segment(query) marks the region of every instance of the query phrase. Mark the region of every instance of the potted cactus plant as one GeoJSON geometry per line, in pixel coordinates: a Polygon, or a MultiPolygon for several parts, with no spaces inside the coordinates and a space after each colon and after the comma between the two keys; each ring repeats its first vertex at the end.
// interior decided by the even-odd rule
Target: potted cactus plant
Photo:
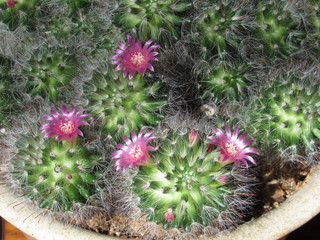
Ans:
{"type": "Polygon", "coordinates": [[[247,239],[278,239],[319,212],[318,195],[309,191],[317,189],[320,129],[319,116],[320,109],[319,68],[320,39],[319,32],[320,13],[318,1],[310,0],[297,1],[171,0],[163,1],[151,0],[31,0],[0,0],[0,148],[1,215],[37,239],[86,239],[109,239],[113,236],[148,239],[247,239]],[[308,214],[302,217],[287,212],[291,208],[304,214],[306,207],[308,214]],[[281,217],[283,213],[294,221],[284,226],[281,217]],[[276,221],[285,228],[269,231],[276,221]],[[307,185],[291,196],[309,178],[307,185]],[[56,234],[50,234],[40,229],[51,229],[56,234]],[[312,194],[313,198],[306,201],[307,194],[312,194]]]}

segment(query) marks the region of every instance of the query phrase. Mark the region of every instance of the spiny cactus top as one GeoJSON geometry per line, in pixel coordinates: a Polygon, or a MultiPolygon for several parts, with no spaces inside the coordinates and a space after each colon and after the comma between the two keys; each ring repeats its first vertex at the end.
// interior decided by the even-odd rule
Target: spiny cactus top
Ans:
{"type": "Polygon", "coordinates": [[[127,29],[137,28],[138,35],[141,40],[145,41],[150,38],[159,39],[161,31],[166,30],[169,34],[171,38],[177,40],[179,36],[179,30],[176,29],[183,22],[183,17],[178,13],[183,13],[192,7],[192,4],[190,0],[176,1],[178,0],[121,0],[115,16],[115,22],[120,26],[127,29]]]}
{"type": "Polygon", "coordinates": [[[62,107],[62,117],[56,110],[50,110],[53,117],[49,116],[42,117],[44,119],[52,122],[52,124],[45,124],[40,127],[42,133],[46,133],[45,138],[49,138],[52,136],[57,135],[57,140],[60,141],[63,139],[71,142],[75,141],[78,135],[83,136],[82,131],[78,127],[82,125],[90,125],[85,121],[81,121],[82,118],[89,116],[89,114],[83,114],[84,110],[79,110],[81,111],[75,112],[77,107],[72,108],[69,113],[67,108],[64,104],[62,107]]]}
{"type": "Polygon", "coordinates": [[[261,41],[261,47],[263,47],[266,54],[272,57],[276,56],[284,59],[289,56],[300,48],[301,41],[305,38],[306,34],[305,30],[303,28],[303,24],[300,24],[299,21],[300,14],[298,12],[297,5],[299,1],[284,1],[272,0],[270,1],[258,1],[256,22],[257,20],[257,31],[256,35],[259,41],[261,41]]]}
{"type": "Polygon", "coordinates": [[[148,40],[142,48],[139,38],[136,43],[133,40],[130,35],[126,35],[130,46],[126,47],[123,43],[118,43],[119,49],[114,51],[118,54],[111,57],[112,59],[117,60],[112,63],[114,64],[118,64],[116,71],[124,69],[123,77],[126,77],[129,72],[129,79],[132,79],[136,71],[140,72],[143,77],[145,72],[147,68],[154,72],[154,67],[150,64],[150,61],[158,61],[158,59],[154,57],[159,53],[153,50],[161,46],[155,45],[149,46],[154,40],[152,39],[148,40]]]}
{"type": "Polygon", "coordinates": [[[274,147],[282,153],[289,153],[293,154],[302,153],[299,149],[306,149],[312,152],[317,151],[316,146],[316,140],[320,138],[320,124],[319,120],[320,100],[320,93],[319,84],[312,84],[308,78],[298,78],[292,74],[288,74],[283,76],[279,76],[272,85],[266,87],[261,90],[261,94],[255,99],[250,100],[254,103],[250,107],[248,122],[246,126],[252,126],[252,133],[257,137],[257,141],[266,151],[270,151],[270,148],[274,147]]]}
{"type": "MultiPolygon", "coordinates": [[[[189,230],[193,223],[199,223],[208,226],[220,225],[224,218],[228,218],[226,212],[230,214],[235,214],[237,210],[232,213],[233,207],[241,207],[240,198],[236,195],[241,193],[233,186],[228,184],[233,178],[230,161],[224,161],[223,151],[219,152],[210,150],[209,144],[204,142],[202,137],[198,132],[194,130],[190,132],[177,130],[168,132],[162,137],[157,139],[157,149],[149,153],[149,161],[139,166],[139,170],[137,174],[133,179],[132,189],[140,200],[139,206],[148,215],[148,219],[157,223],[162,223],[165,228],[174,227],[189,230]],[[230,204],[234,197],[239,200],[238,204],[230,204]]],[[[229,136],[241,147],[242,142],[236,139],[235,134],[229,136]]],[[[137,150],[126,146],[126,151],[137,153],[137,150]]],[[[119,155],[119,150],[114,155],[119,155]]]]}
{"type": "Polygon", "coordinates": [[[246,64],[238,64],[234,60],[232,64],[221,64],[217,66],[213,64],[210,67],[210,72],[206,75],[201,83],[204,92],[203,97],[212,97],[214,102],[218,103],[224,100],[227,102],[243,100],[247,91],[248,87],[253,81],[253,77],[250,71],[251,71],[250,67],[246,64]]]}
{"type": "Polygon", "coordinates": [[[247,168],[248,166],[246,159],[254,164],[256,164],[255,160],[248,154],[252,153],[257,154],[259,153],[258,149],[253,148],[251,147],[246,147],[254,141],[252,140],[245,140],[248,134],[244,133],[238,138],[239,129],[237,125],[235,130],[232,134],[228,125],[226,125],[226,136],[221,129],[216,129],[214,130],[217,136],[218,137],[208,137],[212,142],[210,143],[220,147],[218,151],[221,153],[222,161],[235,162],[236,166],[239,166],[241,162],[245,164],[247,168]]]}
{"type": "Polygon", "coordinates": [[[166,102],[161,95],[159,90],[161,86],[159,82],[155,82],[150,86],[147,85],[147,80],[140,75],[136,75],[130,80],[127,78],[123,78],[121,75],[116,78],[110,75],[105,75],[97,74],[92,81],[85,86],[86,96],[88,100],[87,108],[90,112],[102,125],[103,129],[103,133],[117,139],[122,139],[123,136],[128,135],[135,129],[140,129],[145,125],[157,125],[158,123],[163,117],[160,110],[165,106],[166,102]]]}
{"type": "Polygon", "coordinates": [[[156,150],[151,146],[147,146],[149,142],[156,138],[155,136],[151,136],[153,132],[148,132],[144,135],[144,130],[141,130],[138,135],[133,131],[131,135],[131,141],[126,135],[124,138],[126,145],[118,144],[116,147],[120,149],[112,154],[114,159],[118,159],[115,165],[117,168],[117,172],[122,166],[125,172],[131,164],[134,167],[148,162],[149,156],[148,151],[152,150],[152,151],[156,150]]]}
{"type": "Polygon", "coordinates": [[[230,46],[237,47],[239,46],[241,41],[244,37],[243,30],[248,30],[250,23],[250,17],[248,17],[248,13],[244,5],[242,5],[241,1],[224,1],[218,0],[216,1],[201,1],[200,8],[198,9],[199,15],[195,17],[194,21],[194,25],[198,27],[199,34],[198,38],[203,47],[210,49],[214,47],[216,52],[222,56],[224,51],[231,51],[230,46]]]}

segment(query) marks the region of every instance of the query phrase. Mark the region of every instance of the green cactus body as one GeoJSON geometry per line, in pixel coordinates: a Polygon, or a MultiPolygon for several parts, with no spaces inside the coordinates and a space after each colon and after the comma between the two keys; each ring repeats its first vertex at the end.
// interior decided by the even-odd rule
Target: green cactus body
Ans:
{"type": "Polygon", "coordinates": [[[8,93],[9,91],[7,79],[6,79],[0,75],[0,124],[6,118],[7,114],[7,109],[10,103],[10,99],[8,95],[9,95],[8,93]]]}
{"type": "Polygon", "coordinates": [[[113,136],[117,139],[122,136],[129,135],[131,131],[140,128],[145,125],[157,125],[158,121],[162,119],[162,115],[158,112],[166,103],[166,101],[162,99],[158,100],[155,97],[160,87],[160,83],[156,82],[150,86],[146,86],[146,80],[140,75],[136,74],[134,78],[130,80],[121,76],[114,80],[113,77],[101,75],[97,75],[95,79],[92,83],[88,84],[86,89],[88,102],[87,108],[92,114],[102,121],[104,132],[109,135],[113,136]]]}
{"type": "Polygon", "coordinates": [[[210,6],[206,6],[202,9],[198,9],[201,14],[197,19],[195,23],[199,29],[199,39],[206,47],[210,49],[214,47],[219,55],[225,51],[230,50],[227,48],[231,46],[238,47],[242,38],[241,30],[246,27],[247,23],[247,19],[244,8],[240,7],[236,5],[231,1],[227,2],[228,1],[213,1],[210,6]]]}
{"type": "Polygon", "coordinates": [[[320,39],[320,5],[319,1],[317,1],[313,0],[315,1],[310,1],[309,6],[311,11],[310,14],[310,19],[312,27],[312,32],[314,32],[320,39]]]}
{"type": "Polygon", "coordinates": [[[159,40],[159,37],[161,29],[164,29],[170,32],[171,37],[176,41],[179,37],[179,32],[180,32],[177,28],[183,21],[182,13],[192,8],[192,4],[190,0],[176,1],[178,0],[163,0],[165,1],[157,0],[122,0],[118,9],[116,13],[115,19],[115,23],[122,27],[126,29],[137,28],[139,38],[144,42],[152,38],[159,40]]]}
{"type": "Polygon", "coordinates": [[[99,191],[97,183],[101,173],[95,168],[100,161],[100,156],[89,152],[86,148],[82,146],[78,143],[73,145],[67,142],[57,142],[55,139],[45,140],[40,136],[26,135],[21,137],[16,143],[18,151],[12,162],[14,167],[13,176],[21,185],[22,190],[27,197],[38,203],[40,208],[48,209],[54,212],[64,210],[69,211],[74,209],[75,207],[83,205],[88,199],[91,196],[99,191]]]}
{"type": "Polygon", "coordinates": [[[154,162],[139,168],[139,173],[134,177],[132,186],[134,192],[140,199],[140,208],[148,214],[148,219],[157,223],[162,223],[165,228],[172,227],[179,228],[183,227],[186,230],[190,230],[190,225],[195,222],[202,224],[206,226],[212,224],[218,215],[222,212],[228,209],[228,203],[224,201],[226,196],[234,194],[233,189],[226,184],[226,179],[230,180],[231,173],[230,168],[226,168],[227,162],[219,162],[220,152],[208,152],[208,145],[200,141],[190,144],[188,133],[181,133],[175,132],[165,139],[161,139],[157,152],[150,155],[154,162]],[[174,220],[170,221],[164,216],[168,213],[174,213],[174,220]]]}
{"type": "Polygon", "coordinates": [[[7,60],[0,57],[0,125],[6,118],[14,113],[14,112],[18,110],[18,107],[16,103],[18,100],[12,96],[11,88],[10,86],[12,85],[13,81],[12,77],[8,73],[10,68],[9,67],[10,63],[7,60]]]}
{"type": "Polygon", "coordinates": [[[257,11],[257,15],[256,19],[257,23],[257,37],[259,41],[261,41],[263,49],[268,56],[275,57],[286,58],[296,51],[300,49],[300,45],[302,40],[306,37],[306,32],[299,29],[299,22],[295,19],[294,12],[297,10],[293,9],[296,6],[289,6],[290,2],[282,0],[281,1],[275,0],[267,2],[259,2],[257,11]]]}
{"type": "Polygon", "coordinates": [[[50,49],[40,49],[34,53],[34,56],[30,59],[29,63],[29,68],[25,69],[22,73],[27,85],[30,89],[30,93],[35,96],[36,95],[40,95],[51,100],[57,100],[59,96],[59,88],[70,88],[69,84],[72,78],[75,76],[77,68],[77,64],[75,56],[71,54],[66,50],[64,52],[54,49],[48,48],[50,49]]]}
{"type": "Polygon", "coordinates": [[[36,7],[40,1],[41,0],[17,0],[15,6],[12,8],[7,7],[7,3],[6,5],[7,0],[0,0],[0,19],[5,23],[9,25],[11,29],[17,28],[16,27],[20,24],[26,24],[31,20],[39,13],[37,8],[36,7]]]}
{"type": "Polygon", "coordinates": [[[319,119],[320,105],[320,90],[318,85],[304,85],[302,79],[297,79],[293,76],[287,75],[286,77],[275,82],[272,87],[268,87],[262,90],[262,95],[256,100],[256,109],[250,113],[254,115],[249,120],[254,129],[260,133],[255,135],[260,137],[259,141],[265,149],[271,145],[276,146],[281,153],[288,148],[295,149],[302,144],[309,152],[317,151],[314,144],[317,139],[320,139],[320,123],[319,119]]]}
{"type": "Polygon", "coordinates": [[[204,92],[204,97],[212,95],[215,102],[219,102],[224,99],[227,99],[228,102],[233,101],[242,100],[244,97],[249,84],[252,80],[252,77],[247,73],[248,69],[241,65],[238,67],[234,67],[234,68],[227,66],[216,67],[211,73],[207,75],[203,82],[204,92]]]}

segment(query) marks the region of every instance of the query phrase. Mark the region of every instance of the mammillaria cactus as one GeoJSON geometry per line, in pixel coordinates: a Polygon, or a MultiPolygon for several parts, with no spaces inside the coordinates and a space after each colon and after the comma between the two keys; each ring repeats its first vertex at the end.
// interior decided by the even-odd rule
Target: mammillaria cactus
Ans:
{"type": "Polygon", "coordinates": [[[40,208],[48,209],[54,212],[65,211],[72,211],[85,204],[91,196],[99,191],[98,180],[101,176],[101,172],[97,168],[103,158],[97,153],[88,150],[83,139],[77,141],[74,135],[81,135],[78,128],[79,118],[87,116],[80,111],[76,113],[74,107],[69,113],[64,105],[62,109],[63,117],[59,116],[56,111],[52,111],[53,117],[45,116],[45,120],[53,120],[54,132],[50,126],[44,124],[42,128],[47,132],[47,137],[53,136],[54,133],[58,135],[58,141],[52,138],[47,141],[40,132],[37,124],[31,126],[30,133],[20,136],[19,140],[15,143],[17,151],[11,161],[13,166],[13,180],[18,182],[24,195],[28,198],[36,202],[40,208]],[[61,130],[57,131],[58,127],[61,130]]]}
{"type": "Polygon", "coordinates": [[[240,190],[230,183],[237,182],[233,173],[231,163],[235,162],[238,167],[240,161],[247,166],[246,159],[254,163],[254,160],[247,153],[257,153],[256,149],[246,147],[251,141],[245,141],[246,134],[237,139],[238,127],[232,135],[227,126],[227,136],[222,135],[220,130],[216,130],[219,138],[212,138],[212,144],[218,145],[222,148],[217,151],[209,151],[209,144],[205,142],[196,130],[189,131],[171,131],[162,138],[156,140],[156,147],[146,145],[149,141],[156,138],[156,134],[149,132],[144,135],[141,131],[138,138],[134,133],[130,141],[125,137],[126,145],[118,145],[119,150],[114,153],[114,158],[118,159],[116,166],[124,165],[124,171],[129,165],[125,160],[129,156],[132,161],[138,155],[148,160],[137,164],[132,163],[133,167],[140,164],[138,174],[133,177],[132,189],[140,199],[140,207],[148,216],[148,220],[163,224],[165,228],[173,227],[178,228],[182,227],[186,230],[190,230],[193,224],[197,223],[207,226],[216,224],[224,228],[218,218],[222,219],[232,212],[233,208],[241,208],[246,200],[240,201],[240,190]],[[233,206],[232,201],[239,201],[237,206],[233,206]],[[225,155],[231,151],[231,155],[225,155]]]}
{"type": "MultiPolygon", "coordinates": [[[[32,56],[28,61],[26,66],[23,66],[21,73],[18,72],[16,77],[19,78],[19,84],[25,89],[24,91],[34,96],[40,95],[51,100],[56,100],[63,95],[59,91],[60,88],[71,89],[70,83],[76,73],[77,66],[77,61],[75,55],[66,49],[58,47],[49,47],[45,45],[35,50],[32,56]]],[[[20,71],[20,64],[17,62],[16,67],[17,71],[20,71]]]]}
{"type": "Polygon", "coordinates": [[[208,72],[201,83],[203,89],[204,95],[203,93],[204,98],[208,97],[212,97],[214,102],[218,102],[222,101],[227,102],[238,101],[244,99],[246,95],[248,88],[254,79],[253,75],[251,72],[252,70],[249,65],[238,63],[234,61],[230,64],[222,64],[216,65],[212,64],[208,70],[208,72]]]}
{"type": "Polygon", "coordinates": [[[210,50],[214,48],[216,54],[223,56],[225,52],[232,50],[230,47],[237,48],[244,36],[244,31],[248,31],[252,22],[245,2],[237,1],[220,1],[198,1],[202,4],[199,4],[198,14],[193,21],[194,26],[197,28],[199,41],[202,46],[210,50]]]}
{"type": "Polygon", "coordinates": [[[298,5],[299,1],[283,1],[272,0],[270,1],[261,1],[257,2],[256,22],[257,26],[256,31],[256,38],[261,45],[258,45],[265,54],[273,59],[276,57],[284,59],[300,49],[302,40],[306,37],[306,32],[301,23],[304,19],[301,19],[301,15],[298,11],[300,10],[298,5]]]}
{"type": "Polygon", "coordinates": [[[146,41],[151,38],[159,40],[162,34],[169,35],[169,39],[178,40],[180,34],[179,27],[183,20],[183,13],[192,8],[192,2],[188,0],[179,1],[175,0],[167,0],[163,1],[157,0],[121,0],[115,15],[115,23],[119,26],[125,29],[129,29],[136,28],[139,37],[142,41],[146,41]]]}
{"type": "Polygon", "coordinates": [[[282,153],[287,153],[296,154],[301,153],[306,150],[308,152],[313,152],[317,151],[316,142],[320,137],[319,111],[320,103],[320,90],[318,84],[312,84],[308,78],[298,78],[292,74],[281,76],[274,80],[273,84],[267,86],[262,89],[260,94],[256,99],[252,100],[254,106],[250,106],[251,111],[248,112],[249,116],[247,126],[252,126],[252,133],[257,137],[257,141],[265,151],[274,147],[282,153]]]}
{"type": "Polygon", "coordinates": [[[92,116],[102,123],[104,133],[118,139],[123,136],[129,134],[133,130],[141,127],[147,124],[150,125],[156,125],[164,117],[160,114],[161,108],[165,107],[166,101],[159,94],[160,83],[156,82],[149,86],[147,85],[146,80],[141,75],[137,75],[130,80],[119,75],[115,78],[111,75],[107,75],[97,74],[92,81],[85,86],[85,91],[88,102],[87,107],[92,116]]]}

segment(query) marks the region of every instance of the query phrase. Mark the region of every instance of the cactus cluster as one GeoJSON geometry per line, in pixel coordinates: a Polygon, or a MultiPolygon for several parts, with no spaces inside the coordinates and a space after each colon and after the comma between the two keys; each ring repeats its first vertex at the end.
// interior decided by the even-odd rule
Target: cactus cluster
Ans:
{"type": "Polygon", "coordinates": [[[180,32],[179,28],[184,20],[183,13],[192,8],[192,1],[188,0],[179,1],[175,0],[167,0],[163,1],[159,0],[121,0],[115,16],[114,22],[124,29],[129,29],[136,28],[139,37],[142,41],[146,41],[151,38],[160,40],[164,36],[169,39],[179,40],[180,32]]]}
{"type": "Polygon", "coordinates": [[[275,147],[280,152],[290,152],[294,154],[301,153],[301,149],[311,152],[317,151],[316,143],[320,136],[319,112],[320,108],[320,94],[319,84],[312,84],[309,79],[304,79],[298,78],[292,74],[288,74],[279,77],[269,86],[264,87],[259,95],[254,99],[252,104],[248,113],[249,116],[247,126],[251,126],[253,134],[257,137],[258,141],[261,145],[265,145],[263,148],[267,150],[275,147]]]}
{"type": "Polygon", "coordinates": [[[137,75],[130,80],[119,75],[107,75],[97,74],[92,82],[88,83],[85,87],[86,97],[88,99],[87,108],[102,124],[104,133],[118,139],[123,136],[128,134],[133,130],[138,129],[145,125],[157,125],[159,121],[164,117],[159,113],[166,103],[165,99],[159,99],[155,98],[159,93],[160,83],[156,82],[148,86],[146,83],[146,79],[139,75],[137,75]]]}

